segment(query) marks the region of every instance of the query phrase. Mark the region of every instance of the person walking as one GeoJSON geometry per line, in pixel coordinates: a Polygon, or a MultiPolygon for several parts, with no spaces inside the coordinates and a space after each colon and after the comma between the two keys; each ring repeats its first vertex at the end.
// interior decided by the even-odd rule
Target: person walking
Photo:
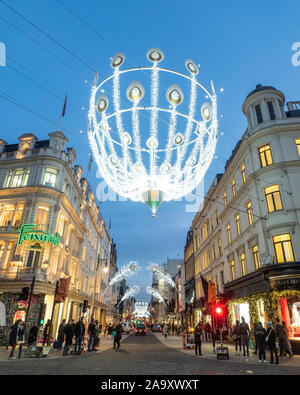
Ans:
{"type": "Polygon", "coordinates": [[[82,342],[84,337],[85,331],[85,327],[83,321],[84,318],[82,317],[77,323],[75,327],[75,335],[76,339],[75,348],[75,354],[80,355],[81,350],[82,346],[82,342]]]}
{"type": "Polygon", "coordinates": [[[266,343],[268,344],[270,352],[270,363],[273,364],[274,362],[274,354],[275,356],[275,364],[279,364],[279,360],[277,351],[276,342],[276,335],[274,330],[272,326],[272,322],[268,322],[267,325],[267,332],[266,343]]]}
{"type": "Polygon", "coordinates": [[[33,326],[31,328],[29,332],[28,341],[28,346],[32,345],[37,342],[38,331],[39,329],[37,323],[35,322],[33,326]]]}
{"type": "Polygon", "coordinates": [[[239,355],[241,355],[241,340],[240,327],[240,323],[237,319],[235,326],[233,327],[232,334],[232,338],[235,343],[236,355],[238,355],[238,345],[239,347],[239,355]]]}
{"type": "Polygon", "coordinates": [[[66,320],[64,319],[63,318],[62,322],[59,327],[58,332],[57,341],[58,345],[58,349],[61,350],[63,346],[65,335],[66,324],[66,320]]]}
{"type": "Polygon", "coordinates": [[[97,348],[100,342],[101,325],[99,325],[97,319],[95,322],[94,337],[94,339],[92,347],[92,351],[97,351],[97,348]]]}
{"type": "Polygon", "coordinates": [[[282,345],[284,351],[288,353],[286,354],[289,354],[289,359],[291,359],[293,355],[292,350],[292,348],[289,339],[288,334],[288,330],[286,326],[285,321],[282,321],[282,325],[284,333],[284,337],[282,345]]]}
{"type": "Polygon", "coordinates": [[[116,349],[116,345],[118,350],[120,347],[120,343],[122,336],[122,327],[120,323],[118,323],[114,328],[114,347],[112,348],[116,349]]]}
{"type": "Polygon", "coordinates": [[[113,331],[113,327],[112,323],[109,323],[108,330],[108,337],[110,337],[111,336],[113,331]]]}
{"type": "Polygon", "coordinates": [[[49,318],[45,326],[43,334],[43,347],[47,341],[47,345],[48,344],[48,340],[51,336],[50,329],[51,324],[51,320],[49,318]]]}
{"type": "Polygon", "coordinates": [[[263,327],[261,322],[259,322],[256,327],[255,334],[256,342],[258,350],[259,356],[259,363],[262,363],[262,358],[266,364],[266,361],[267,363],[265,349],[267,332],[266,331],[263,327]]]}
{"type": "Polygon", "coordinates": [[[88,351],[91,352],[92,350],[93,345],[94,341],[95,322],[94,319],[92,319],[88,327],[89,340],[88,345],[88,351]]]}
{"type": "Polygon", "coordinates": [[[205,326],[205,338],[206,342],[210,341],[211,337],[211,327],[208,321],[205,326]]]}
{"type": "Polygon", "coordinates": [[[74,345],[73,344],[73,339],[74,335],[72,322],[70,319],[67,325],[65,325],[64,338],[64,342],[63,356],[67,356],[69,351],[70,346],[74,345]]]}
{"type": "Polygon", "coordinates": [[[255,343],[254,350],[253,354],[257,355],[258,348],[258,344],[256,335],[257,325],[259,324],[255,323],[253,325],[253,329],[252,333],[254,340],[255,338],[255,343]]]}
{"type": "Polygon", "coordinates": [[[248,323],[245,322],[245,318],[244,317],[240,317],[242,318],[242,322],[240,325],[241,344],[243,348],[243,354],[244,358],[246,355],[245,349],[246,347],[247,353],[248,358],[249,356],[249,347],[250,333],[250,329],[248,323]]]}
{"type": "Polygon", "coordinates": [[[199,351],[199,356],[202,356],[201,348],[202,342],[202,334],[201,323],[199,322],[194,331],[195,343],[195,354],[197,357],[198,353],[198,349],[199,351]]]}
{"type": "Polygon", "coordinates": [[[104,329],[104,336],[107,335],[108,335],[108,325],[106,322],[104,329]]]}
{"type": "Polygon", "coordinates": [[[20,319],[15,322],[15,324],[9,329],[11,329],[9,337],[9,345],[12,347],[11,352],[9,356],[9,359],[15,359],[14,352],[18,343],[21,338],[23,339],[23,333],[22,320],[20,319]]]}
{"type": "Polygon", "coordinates": [[[283,352],[286,352],[290,357],[291,359],[291,348],[288,337],[288,333],[284,320],[282,324],[280,324],[280,320],[278,317],[276,320],[277,322],[274,329],[275,331],[276,337],[278,338],[280,353],[280,357],[283,357],[283,352]]]}

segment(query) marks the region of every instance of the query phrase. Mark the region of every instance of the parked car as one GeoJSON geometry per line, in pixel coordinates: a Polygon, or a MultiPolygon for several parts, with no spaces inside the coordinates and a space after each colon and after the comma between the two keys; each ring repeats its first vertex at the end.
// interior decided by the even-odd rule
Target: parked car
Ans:
{"type": "Polygon", "coordinates": [[[152,328],[152,332],[160,332],[160,325],[156,324],[154,324],[152,328]]]}
{"type": "Polygon", "coordinates": [[[123,322],[122,324],[122,328],[123,332],[127,332],[125,333],[130,334],[131,328],[131,324],[128,322],[123,322]]]}

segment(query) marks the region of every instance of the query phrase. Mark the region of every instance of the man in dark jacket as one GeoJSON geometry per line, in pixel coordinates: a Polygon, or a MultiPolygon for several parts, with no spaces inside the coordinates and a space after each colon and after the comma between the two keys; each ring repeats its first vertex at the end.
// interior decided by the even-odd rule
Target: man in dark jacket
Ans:
{"type": "Polygon", "coordinates": [[[82,317],[78,322],[75,327],[75,335],[76,339],[75,350],[75,354],[76,352],[78,356],[79,355],[81,350],[83,338],[84,338],[85,331],[85,327],[83,321],[84,318],[82,317]]]}
{"type": "Polygon", "coordinates": [[[276,357],[275,364],[279,364],[279,360],[277,351],[276,342],[276,335],[274,330],[272,327],[272,322],[268,322],[267,325],[267,334],[266,341],[269,347],[270,353],[270,363],[272,364],[274,363],[274,359],[273,354],[275,354],[275,359],[276,357]]]}
{"type": "Polygon", "coordinates": [[[65,343],[63,352],[63,356],[67,356],[69,351],[69,347],[73,344],[73,331],[72,322],[71,319],[65,327],[65,331],[64,335],[65,343]]]}
{"type": "Polygon", "coordinates": [[[31,328],[29,332],[28,342],[28,346],[29,346],[35,343],[37,339],[38,333],[39,328],[36,322],[35,322],[33,326],[31,328]]]}
{"type": "Polygon", "coordinates": [[[266,331],[263,327],[261,322],[259,322],[256,327],[255,332],[255,337],[258,349],[259,355],[259,360],[260,364],[262,361],[262,357],[264,360],[264,362],[268,362],[266,360],[265,348],[267,331],[266,333],[266,331]]]}
{"type": "Polygon", "coordinates": [[[11,327],[11,331],[9,337],[9,344],[12,348],[11,352],[9,356],[9,359],[15,359],[14,352],[15,349],[18,341],[23,336],[24,330],[23,332],[22,320],[20,319],[15,322],[15,324],[11,327]]]}
{"type": "Polygon", "coordinates": [[[88,351],[91,352],[93,347],[94,339],[95,326],[95,322],[94,319],[92,319],[88,327],[89,340],[88,347],[88,351]]]}
{"type": "Polygon", "coordinates": [[[280,358],[281,356],[282,358],[284,350],[288,355],[289,353],[290,359],[291,357],[291,350],[287,347],[286,346],[286,334],[284,326],[280,324],[280,322],[279,318],[277,318],[277,322],[275,326],[275,334],[278,339],[279,343],[280,353],[280,358]]]}
{"type": "Polygon", "coordinates": [[[194,331],[195,345],[195,354],[197,357],[198,353],[198,349],[200,357],[202,354],[201,350],[202,338],[202,334],[201,323],[199,322],[194,331]]]}

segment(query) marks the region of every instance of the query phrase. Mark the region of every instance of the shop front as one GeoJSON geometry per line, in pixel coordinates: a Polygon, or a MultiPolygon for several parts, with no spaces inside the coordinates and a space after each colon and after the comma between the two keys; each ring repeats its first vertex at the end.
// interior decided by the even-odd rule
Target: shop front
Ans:
{"type": "Polygon", "coordinates": [[[234,281],[225,285],[225,291],[228,298],[228,306],[231,324],[234,325],[237,320],[240,322],[243,316],[252,329],[254,324],[260,322],[266,327],[267,322],[272,321],[275,325],[277,317],[278,319],[285,322],[288,330],[289,338],[294,354],[300,354],[300,263],[295,263],[291,264],[268,265],[249,275],[234,281]]]}

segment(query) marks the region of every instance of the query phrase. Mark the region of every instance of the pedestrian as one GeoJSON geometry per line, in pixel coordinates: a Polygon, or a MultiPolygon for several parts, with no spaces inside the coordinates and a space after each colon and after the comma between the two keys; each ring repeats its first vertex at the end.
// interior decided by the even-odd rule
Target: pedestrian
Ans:
{"type": "Polygon", "coordinates": [[[289,359],[291,359],[293,355],[292,350],[292,348],[289,339],[288,334],[288,330],[286,326],[285,321],[282,321],[282,325],[284,332],[284,337],[282,345],[283,346],[283,350],[287,352],[288,355],[289,353],[289,359]]]}
{"type": "Polygon", "coordinates": [[[99,325],[97,319],[95,322],[94,337],[94,339],[92,349],[94,351],[96,351],[98,346],[100,342],[101,325],[99,325]]]}
{"type": "Polygon", "coordinates": [[[259,324],[255,323],[253,325],[253,329],[252,334],[255,340],[255,346],[253,354],[257,355],[258,348],[258,344],[256,335],[257,325],[259,324]]]}
{"type": "Polygon", "coordinates": [[[202,334],[201,323],[199,322],[194,331],[195,345],[195,354],[197,357],[198,353],[198,349],[199,351],[199,356],[203,355],[202,354],[201,350],[202,340],[202,334]]]}
{"type": "Polygon", "coordinates": [[[211,337],[211,327],[208,321],[205,326],[205,336],[206,342],[210,341],[211,337]]]}
{"type": "Polygon", "coordinates": [[[65,335],[66,324],[66,320],[64,319],[63,318],[62,322],[59,327],[58,332],[57,342],[58,344],[58,350],[61,350],[63,346],[65,335]]]}
{"type": "Polygon", "coordinates": [[[107,335],[108,335],[108,325],[106,322],[104,329],[104,336],[107,335]]]}
{"type": "Polygon", "coordinates": [[[245,318],[241,316],[242,322],[240,325],[241,344],[243,348],[243,355],[245,358],[246,354],[245,349],[246,347],[247,352],[247,356],[249,356],[249,347],[250,333],[250,329],[248,323],[245,322],[245,318]]]}
{"type": "Polygon", "coordinates": [[[261,322],[260,321],[257,325],[255,332],[256,343],[258,348],[259,358],[259,363],[262,363],[262,358],[266,364],[266,361],[267,363],[265,349],[266,343],[266,339],[267,333],[261,322]]]}
{"type": "Polygon", "coordinates": [[[173,320],[172,325],[172,335],[176,334],[175,333],[175,324],[173,320]]]}
{"type": "Polygon", "coordinates": [[[36,321],[33,326],[31,328],[29,332],[28,341],[28,346],[32,345],[32,344],[36,343],[38,334],[39,327],[38,329],[38,326],[36,321]]]}
{"type": "Polygon", "coordinates": [[[237,356],[238,354],[238,346],[239,348],[239,355],[241,355],[241,340],[240,327],[240,323],[237,319],[235,326],[233,327],[232,334],[232,338],[235,344],[236,354],[237,356]]]}
{"type": "Polygon", "coordinates": [[[50,331],[51,321],[49,318],[45,326],[43,334],[43,347],[47,341],[47,345],[48,343],[48,341],[51,336],[50,331]]]}
{"type": "Polygon", "coordinates": [[[113,327],[112,323],[109,323],[108,328],[108,337],[110,337],[112,335],[113,327]]]}
{"type": "Polygon", "coordinates": [[[20,319],[14,323],[14,325],[9,329],[11,329],[9,337],[9,346],[11,346],[12,347],[11,352],[9,356],[9,359],[15,359],[14,352],[16,348],[16,346],[18,342],[19,337],[22,333],[21,334],[22,328],[21,324],[22,320],[20,319]]]}
{"type": "Polygon", "coordinates": [[[75,327],[75,335],[76,339],[75,348],[75,354],[80,355],[81,350],[82,348],[82,344],[85,332],[85,327],[83,322],[84,318],[82,317],[77,323],[75,327]]]}
{"type": "Polygon", "coordinates": [[[92,319],[88,327],[89,340],[88,345],[88,351],[91,352],[92,350],[93,345],[94,341],[95,322],[94,319],[92,319]]]}
{"type": "Polygon", "coordinates": [[[114,334],[114,347],[112,348],[116,349],[116,345],[118,350],[120,347],[120,343],[122,335],[122,327],[120,323],[117,323],[113,330],[114,334]]]}
{"type": "Polygon", "coordinates": [[[69,351],[69,347],[73,345],[73,339],[74,335],[73,328],[73,324],[72,320],[69,320],[68,324],[63,328],[65,329],[64,336],[64,342],[63,356],[67,356],[69,351]]]}
{"type": "Polygon", "coordinates": [[[274,354],[275,356],[275,364],[279,364],[279,360],[277,351],[276,336],[275,332],[272,326],[272,322],[268,322],[267,325],[267,330],[266,343],[268,344],[270,352],[270,363],[273,364],[274,362],[274,354]]]}
{"type": "Polygon", "coordinates": [[[275,331],[276,337],[278,338],[280,353],[280,357],[283,357],[283,352],[286,352],[290,357],[291,359],[291,348],[288,337],[288,333],[284,320],[281,325],[280,323],[280,319],[278,317],[276,320],[277,322],[274,329],[275,331]]]}

